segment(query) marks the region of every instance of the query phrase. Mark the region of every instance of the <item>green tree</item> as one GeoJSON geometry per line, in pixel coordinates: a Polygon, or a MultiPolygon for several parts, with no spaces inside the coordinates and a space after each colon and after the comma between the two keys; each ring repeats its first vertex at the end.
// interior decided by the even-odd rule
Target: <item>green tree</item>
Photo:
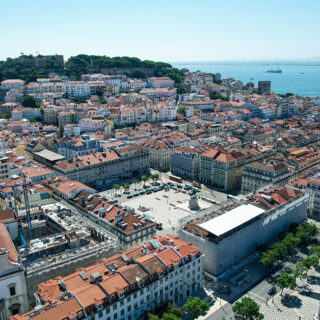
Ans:
{"type": "Polygon", "coordinates": [[[39,107],[39,106],[34,97],[29,95],[25,95],[25,97],[24,95],[21,101],[21,104],[25,107],[35,108],[39,107]]]}
{"type": "Polygon", "coordinates": [[[154,315],[150,313],[147,314],[147,319],[150,320],[160,320],[160,318],[156,315],[154,315]]]}
{"type": "Polygon", "coordinates": [[[155,181],[159,180],[159,174],[152,174],[151,177],[152,180],[155,181]]]}
{"type": "Polygon", "coordinates": [[[106,100],[103,98],[101,99],[100,100],[101,105],[102,104],[106,104],[106,100]]]}
{"type": "Polygon", "coordinates": [[[297,263],[296,261],[294,273],[295,277],[299,277],[301,279],[306,277],[307,273],[306,274],[307,270],[306,267],[301,263],[303,262],[298,261],[297,263]]]}
{"type": "Polygon", "coordinates": [[[259,320],[264,318],[264,314],[260,313],[260,308],[258,304],[255,301],[248,297],[244,297],[239,301],[235,303],[232,309],[233,312],[236,320],[259,320]]]}
{"type": "Polygon", "coordinates": [[[144,183],[144,186],[149,179],[149,176],[145,175],[144,174],[141,178],[144,183]]]}
{"type": "Polygon", "coordinates": [[[309,235],[307,231],[305,230],[303,226],[298,226],[300,227],[297,227],[296,237],[299,238],[301,244],[306,244],[309,240],[309,235]]]}
{"type": "Polygon", "coordinates": [[[303,266],[306,268],[306,272],[308,275],[308,271],[313,267],[315,268],[318,264],[318,258],[314,256],[310,256],[312,257],[308,257],[302,260],[302,262],[303,266]]]}
{"type": "Polygon", "coordinates": [[[161,320],[181,320],[182,318],[175,315],[176,314],[170,313],[165,312],[162,317],[161,320]]]}
{"type": "Polygon", "coordinates": [[[277,256],[276,252],[272,250],[268,250],[268,251],[262,253],[262,255],[260,261],[262,265],[266,268],[270,268],[277,260],[277,256]]]}
{"type": "Polygon", "coordinates": [[[124,183],[123,186],[124,189],[127,190],[131,187],[130,186],[128,183],[124,183]]]}
{"type": "Polygon", "coordinates": [[[130,75],[131,78],[142,79],[146,79],[146,77],[147,77],[145,72],[142,70],[138,68],[135,68],[130,75]]]}
{"type": "Polygon", "coordinates": [[[292,233],[290,233],[285,236],[285,237],[282,241],[282,242],[287,249],[288,252],[292,252],[293,249],[297,248],[300,243],[300,239],[296,237],[294,237],[292,233]]]}
{"type": "Polygon", "coordinates": [[[317,235],[318,233],[319,235],[319,229],[315,224],[311,223],[305,223],[303,226],[304,230],[308,233],[309,237],[311,238],[317,235]]]}
{"type": "Polygon", "coordinates": [[[172,304],[168,303],[166,310],[167,313],[172,314],[179,318],[182,318],[183,317],[183,313],[181,309],[177,307],[174,307],[172,304]]]}
{"type": "Polygon", "coordinates": [[[198,297],[188,297],[187,302],[184,304],[183,309],[185,311],[194,319],[195,319],[200,316],[203,312],[209,310],[209,306],[207,302],[208,301],[203,301],[198,297]]]}
{"type": "Polygon", "coordinates": [[[281,258],[284,258],[287,254],[288,253],[286,245],[283,242],[279,242],[277,243],[272,246],[272,250],[274,250],[277,256],[281,258]]]}
{"type": "Polygon", "coordinates": [[[220,100],[218,99],[225,101],[229,101],[230,99],[230,97],[228,96],[224,96],[222,95],[218,92],[214,90],[209,93],[210,99],[215,100],[220,100]]]}
{"type": "Polygon", "coordinates": [[[319,264],[320,254],[320,245],[314,245],[316,246],[312,246],[309,250],[310,253],[315,255],[316,257],[317,255],[318,262],[319,264]]]}
{"type": "Polygon", "coordinates": [[[281,297],[283,293],[283,290],[286,288],[290,288],[288,289],[294,290],[297,285],[296,283],[296,279],[295,277],[290,275],[287,273],[282,273],[276,280],[276,285],[281,288],[281,297]]]}
{"type": "Polygon", "coordinates": [[[180,115],[181,113],[185,118],[186,114],[186,107],[184,106],[179,106],[177,111],[180,115]]]}
{"type": "Polygon", "coordinates": [[[11,111],[8,111],[4,112],[1,116],[1,118],[6,119],[10,119],[12,116],[12,112],[11,111]]]}

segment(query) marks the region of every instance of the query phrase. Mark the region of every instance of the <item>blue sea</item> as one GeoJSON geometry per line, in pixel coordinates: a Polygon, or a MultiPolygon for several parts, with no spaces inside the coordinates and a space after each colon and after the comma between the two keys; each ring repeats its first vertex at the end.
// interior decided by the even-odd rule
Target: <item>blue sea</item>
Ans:
{"type": "Polygon", "coordinates": [[[245,84],[250,81],[254,82],[257,86],[258,81],[269,80],[271,81],[271,90],[277,93],[286,93],[291,92],[299,95],[308,96],[315,96],[320,97],[320,62],[296,62],[280,63],[258,62],[176,62],[171,64],[175,67],[180,68],[186,68],[192,71],[198,71],[213,73],[220,72],[223,78],[232,77],[240,80],[245,84]],[[267,69],[278,69],[280,68],[283,72],[279,74],[275,73],[267,73],[267,69]]]}

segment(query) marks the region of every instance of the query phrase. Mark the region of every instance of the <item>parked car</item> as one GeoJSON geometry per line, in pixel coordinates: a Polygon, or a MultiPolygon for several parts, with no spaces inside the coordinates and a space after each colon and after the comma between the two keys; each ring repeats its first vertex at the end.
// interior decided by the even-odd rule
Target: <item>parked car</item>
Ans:
{"type": "Polygon", "coordinates": [[[274,286],[270,288],[268,292],[269,295],[274,295],[276,292],[276,287],[274,286]]]}

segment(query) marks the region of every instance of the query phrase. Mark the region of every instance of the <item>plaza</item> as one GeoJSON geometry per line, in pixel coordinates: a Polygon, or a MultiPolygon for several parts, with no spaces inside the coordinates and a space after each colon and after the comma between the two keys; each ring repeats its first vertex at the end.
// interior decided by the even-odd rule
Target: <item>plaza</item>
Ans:
{"type": "Polygon", "coordinates": [[[198,197],[199,211],[193,211],[189,209],[189,202],[190,196],[187,192],[171,189],[167,191],[162,190],[157,192],[140,196],[137,198],[125,199],[120,203],[123,205],[135,209],[135,211],[159,223],[162,223],[162,229],[158,234],[170,233],[177,236],[177,231],[182,225],[186,221],[202,214],[202,211],[209,208],[213,210],[219,207],[198,197]],[[142,208],[149,209],[146,211],[139,210],[142,208]]]}

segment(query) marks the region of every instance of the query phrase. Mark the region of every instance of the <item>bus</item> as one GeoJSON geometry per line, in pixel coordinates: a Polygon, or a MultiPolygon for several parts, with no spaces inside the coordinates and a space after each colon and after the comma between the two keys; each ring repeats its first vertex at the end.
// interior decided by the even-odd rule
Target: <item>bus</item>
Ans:
{"type": "Polygon", "coordinates": [[[181,183],[182,182],[182,178],[171,175],[169,175],[169,179],[176,182],[181,183]]]}
{"type": "Polygon", "coordinates": [[[201,189],[201,183],[195,182],[193,182],[192,185],[197,188],[201,189]]]}

